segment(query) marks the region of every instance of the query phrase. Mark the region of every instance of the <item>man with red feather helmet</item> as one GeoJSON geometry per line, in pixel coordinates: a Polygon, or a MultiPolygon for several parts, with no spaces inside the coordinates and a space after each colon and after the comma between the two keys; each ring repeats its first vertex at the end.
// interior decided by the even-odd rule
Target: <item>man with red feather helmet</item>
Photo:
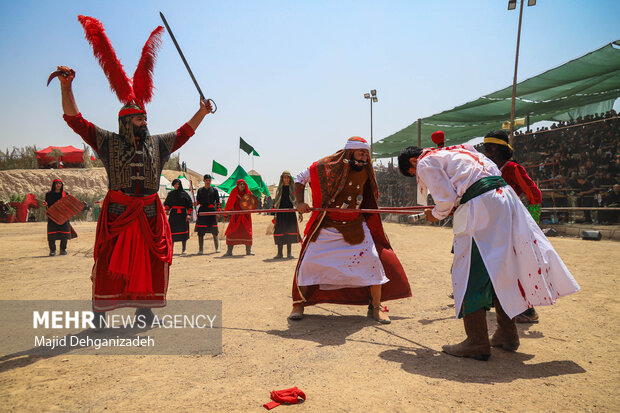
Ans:
{"type": "Polygon", "coordinates": [[[377,208],[378,189],[370,158],[368,143],[362,137],[352,137],[347,142],[343,150],[319,160],[296,177],[295,184],[296,208],[302,213],[311,212],[310,207],[304,203],[304,188],[307,183],[311,183],[313,208],[340,208],[343,212],[313,211],[305,230],[303,242],[293,281],[293,308],[288,319],[297,320],[303,318],[304,306],[322,303],[368,305],[368,316],[383,324],[389,324],[390,320],[381,301],[411,297],[411,291],[406,275],[383,230],[381,219],[378,214],[366,214],[355,211],[361,208],[377,208]]]}
{"type": "Polygon", "coordinates": [[[171,153],[181,147],[193,134],[204,118],[212,109],[208,101],[201,100],[197,113],[176,131],[158,135],[149,135],[145,106],[152,99],[153,91],[152,77],[156,51],[160,45],[164,28],[159,26],[151,34],[144,47],[133,78],[129,79],[115,53],[101,23],[93,17],[77,16],[111,87],[123,105],[119,113],[119,132],[115,133],[100,128],[85,120],[77,108],[72,90],[75,71],[65,66],[59,66],[64,118],[68,125],[92,147],[104,164],[107,173],[109,190],[104,200],[98,222],[94,253],[95,262],[92,273],[93,291],[93,310],[99,314],[108,310],[123,307],[136,307],[138,316],[153,317],[150,307],[165,307],[168,282],[168,268],[172,260],[172,248],[171,233],[162,204],[157,194],[161,172],[171,153]]]}

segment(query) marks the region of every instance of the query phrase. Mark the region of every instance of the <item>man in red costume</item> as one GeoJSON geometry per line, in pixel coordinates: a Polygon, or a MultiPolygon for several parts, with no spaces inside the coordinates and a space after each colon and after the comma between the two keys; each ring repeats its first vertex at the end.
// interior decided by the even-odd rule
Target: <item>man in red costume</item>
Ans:
{"type": "MultiPolygon", "coordinates": [[[[518,196],[525,194],[528,200],[529,204],[527,208],[531,215],[537,223],[540,221],[542,198],[542,193],[535,183],[528,175],[524,167],[511,160],[513,154],[513,150],[509,143],[509,137],[507,132],[503,130],[495,130],[488,133],[484,139],[484,151],[486,156],[494,162],[502,173],[502,178],[511,186],[518,196]]],[[[517,323],[533,323],[538,321],[539,317],[534,307],[531,307],[515,317],[517,323]]]]}
{"type": "Polygon", "coordinates": [[[389,324],[390,320],[381,301],[411,297],[411,291],[406,275],[383,230],[381,219],[378,214],[365,214],[354,211],[361,208],[377,208],[378,188],[370,159],[368,142],[359,137],[351,137],[343,150],[318,161],[298,176],[295,182],[296,207],[302,213],[311,212],[310,207],[303,202],[304,186],[310,182],[314,208],[339,208],[353,212],[325,212],[313,211],[305,230],[305,236],[293,281],[293,308],[289,318],[296,321],[302,318],[305,306],[321,303],[368,305],[368,316],[383,324],[389,324]]]}
{"type": "Polygon", "coordinates": [[[162,204],[157,194],[161,172],[167,159],[192,136],[203,119],[213,109],[204,99],[195,115],[175,132],[159,135],[150,135],[147,128],[147,119],[144,107],[152,98],[152,72],[155,51],[164,28],[159,27],[152,33],[143,50],[143,54],[133,79],[129,80],[115,55],[100,22],[91,17],[77,16],[113,89],[124,104],[119,113],[119,133],[103,130],[83,118],[76,105],[72,89],[75,71],[65,66],[59,66],[64,121],[98,154],[106,169],[109,190],[103,202],[98,222],[94,252],[94,264],[91,277],[93,304],[97,322],[101,323],[103,312],[122,307],[137,307],[136,314],[149,318],[154,317],[150,307],[165,307],[168,282],[168,268],[172,260],[172,248],[171,233],[162,204]]]}
{"type": "MultiPolygon", "coordinates": [[[[252,225],[251,214],[231,214],[229,225],[225,233],[227,246],[227,252],[223,255],[228,257],[232,255],[234,245],[246,245],[246,255],[254,255],[251,250],[252,242],[252,225]]],[[[233,188],[226,203],[225,211],[237,211],[242,209],[241,206],[242,197],[250,192],[246,182],[242,179],[238,179],[236,188],[233,188]]]]}

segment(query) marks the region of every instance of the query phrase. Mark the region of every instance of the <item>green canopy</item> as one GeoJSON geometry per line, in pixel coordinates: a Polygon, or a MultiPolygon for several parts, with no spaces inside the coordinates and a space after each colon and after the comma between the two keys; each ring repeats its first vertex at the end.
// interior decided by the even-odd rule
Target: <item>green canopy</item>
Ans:
{"type": "Polygon", "coordinates": [[[251,192],[256,196],[259,197],[261,196],[262,189],[260,185],[239,165],[226,181],[216,187],[221,189],[225,192],[230,194],[231,190],[236,186],[239,179],[243,179],[246,183],[251,192]]]}
{"type": "MultiPolygon", "coordinates": [[[[583,56],[517,84],[515,110],[515,118],[522,118],[529,115],[530,123],[546,120],[567,120],[588,114],[605,112],[611,109],[616,98],[620,97],[620,39],[583,56]]],[[[502,128],[502,122],[510,120],[512,92],[512,85],[501,90],[479,98],[471,102],[423,119],[421,126],[422,146],[432,146],[431,133],[437,130],[445,131],[446,145],[459,144],[476,137],[484,136],[489,130],[502,128]]],[[[374,157],[378,158],[396,156],[403,147],[417,145],[418,135],[417,121],[409,126],[375,143],[373,147],[374,157]]]]}

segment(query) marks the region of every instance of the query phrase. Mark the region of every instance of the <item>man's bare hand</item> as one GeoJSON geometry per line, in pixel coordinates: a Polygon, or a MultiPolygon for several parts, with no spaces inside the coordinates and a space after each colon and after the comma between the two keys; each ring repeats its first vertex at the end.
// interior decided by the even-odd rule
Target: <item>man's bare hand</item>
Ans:
{"type": "Polygon", "coordinates": [[[300,223],[303,222],[303,218],[304,219],[302,214],[300,213],[298,217],[298,220],[300,223]]]}
{"type": "Polygon", "coordinates": [[[311,212],[311,210],[310,206],[306,203],[297,203],[296,205],[296,209],[302,214],[311,212]]]}
{"type": "Polygon", "coordinates": [[[58,76],[59,82],[60,80],[61,87],[70,87],[74,78],[75,78],[75,71],[67,66],[57,66],[57,70],[61,71],[62,73],[58,76]]]}
{"type": "Polygon", "coordinates": [[[205,99],[201,99],[200,102],[200,111],[204,112],[206,114],[212,113],[213,112],[213,108],[210,101],[205,99]]]}
{"type": "Polygon", "coordinates": [[[435,217],[432,214],[432,209],[425,209],[424,211],[425,217],[428,222],[438,222],[439,220],[435,217]]]}

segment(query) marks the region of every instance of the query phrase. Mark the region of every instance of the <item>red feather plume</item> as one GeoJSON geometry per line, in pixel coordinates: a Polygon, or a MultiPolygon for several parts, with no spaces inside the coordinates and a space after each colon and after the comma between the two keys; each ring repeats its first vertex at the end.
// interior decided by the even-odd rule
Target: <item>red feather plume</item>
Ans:
{"type": "Polygon", "coordinates": [[[151,101],[153,94],[153,71],[156,58],[156,53],[161,45],[164,28],[159,25],[150,35],[142,50],[141,58],[136,68],[132,81],[134,95],[143,108],[145,104],[151,101]]]}
{"type": "Polygon", "coordinates": [[[103,26],[100,21],[92,17],[79,15],[78,19],[85,31],[85,37],[92,46],[94,54],[102,68],[110,84],[112,91],[115,92],[119,100],[125,104],[135,101],[135,97],[133,91],[131,83],[117,57],[103,26]]]}

